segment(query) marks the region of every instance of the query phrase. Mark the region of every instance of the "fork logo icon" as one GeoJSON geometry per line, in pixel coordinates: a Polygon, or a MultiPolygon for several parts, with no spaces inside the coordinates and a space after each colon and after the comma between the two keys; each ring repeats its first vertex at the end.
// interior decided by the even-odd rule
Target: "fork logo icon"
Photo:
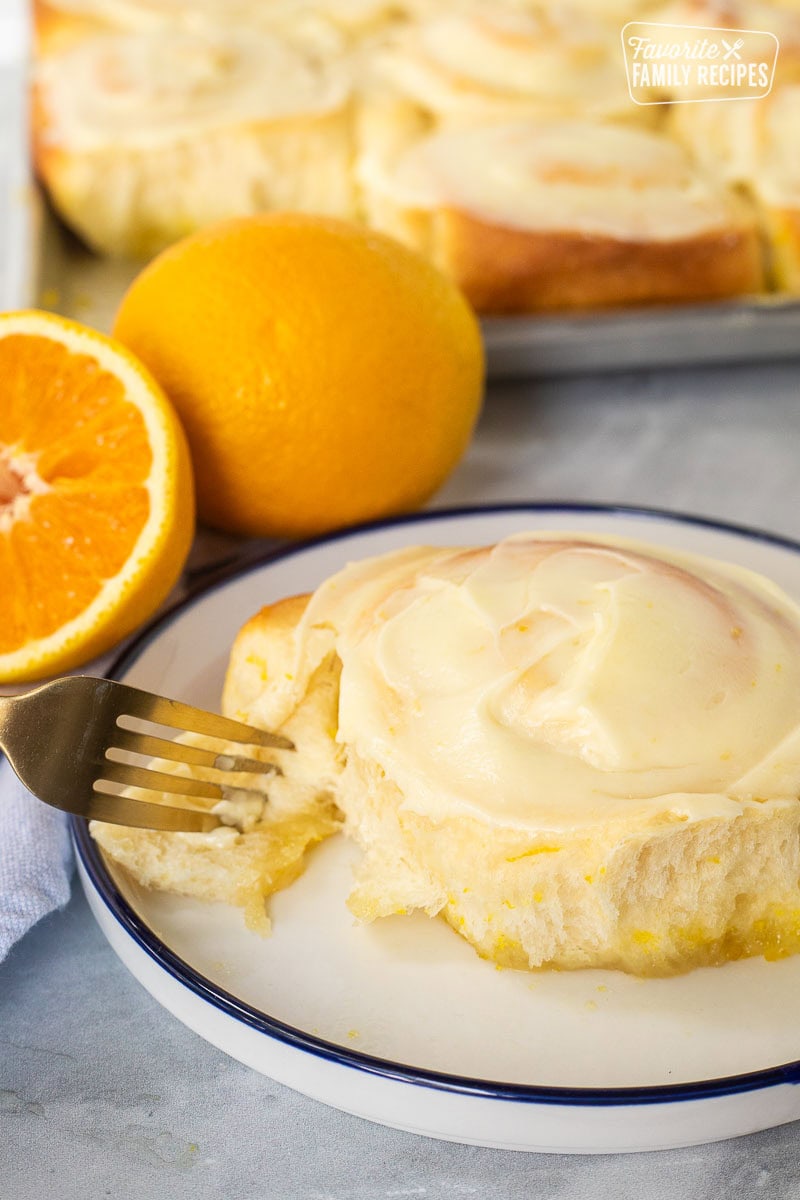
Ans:
{"type": "Polygon", "coordinates": [[[723,37],[721,40],[722,44],[725,48],[724,60],[729,60],[732,56],[737,60],[741,60],[740,50],[744,45],[744,39],[740,38],[735,41],[732,45],[723,37]]]}

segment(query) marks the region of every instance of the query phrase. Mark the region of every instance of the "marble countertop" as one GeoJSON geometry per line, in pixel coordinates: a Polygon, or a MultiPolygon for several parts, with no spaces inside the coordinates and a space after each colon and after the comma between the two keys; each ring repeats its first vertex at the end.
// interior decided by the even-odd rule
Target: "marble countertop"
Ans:
{"type": "MultiPolygon", "coordinates": [[[[363,1200],[416,1197],[426,1200],[556,1198],[560,1200],[716,1200],[722,1194],[785,1200],[800,1192],[800,1127],[792,1125],[737,1140],[684,1150],[629,1156],[574,1157],[512,1153],[439,1142],[393,1131],[335,1111],[259,1076],[205,1043],[157,1005],[117,960],[94,923],[77,885],[70,905],[35,928],[0,966],[0,1197],[4,1200],[127,1200],[206,1200],[363,1200]]],[[[511,383],[493,389],[469,455],[434,503],[439,506],[518,500],[587,500],[649,505],[689,511],[800,536],[800,362],[796,365],[593,377],[511,383]]]]}

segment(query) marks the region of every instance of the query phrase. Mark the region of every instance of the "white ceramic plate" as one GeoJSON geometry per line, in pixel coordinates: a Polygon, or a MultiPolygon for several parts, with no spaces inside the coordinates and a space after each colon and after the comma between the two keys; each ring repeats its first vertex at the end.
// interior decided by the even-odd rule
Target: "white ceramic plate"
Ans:
{"type": "MultiPolygon", "coordinates": [[[[592,1152],[652,1149],[699,1143],[746,1133],[800,1117],[800,956],[773,963],[754,959],[664,980],[639,980],[613,972],[531,973],[494,969],[441,922],[416,915],[357,926],[345,906],[355,848],[338,837],[318,848],[302,878],[272,900],[273,934],[266,939],[245,930],[239,910],[145,891],[104,860],[78,820],[74,825],[81,875],[90,904],[113,949],[156,999],[200,1035],[248,1065],[310,1096],[375,1121],[436,1137],[521,1150],[592,1152]]],[[[240,625],[263,604],[310,589],[346,562],[414,543],[477,544],[533,528],[616,533],[727,559],[762,571],[800,598],[800,544],[697,519],[642,511],[579,506],[517,506],[426,515],[345,533],[247,567],[189,599],[150,627],[110,672],[127,682],[210,708],[217,707],[230,645],[240,625]]]]}

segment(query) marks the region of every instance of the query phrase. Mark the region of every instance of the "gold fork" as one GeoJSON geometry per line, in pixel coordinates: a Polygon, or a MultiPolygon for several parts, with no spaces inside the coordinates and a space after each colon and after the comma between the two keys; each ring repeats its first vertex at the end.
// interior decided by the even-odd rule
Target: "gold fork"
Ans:
{"type": "Polygon", "coordinates": [[[107,679],[84,676],[70,676],[53,681],[21,695],[0,698],[0,744],[18,778],[39,800],[68,813],[116,824],[169,831],[207,832],[223,824],[218,816],[207,811],[175,807],[119,793],[121,787],[222,801],[229,787],[224,778],[231,773],[281,773],[277,764],[188,744],[126,726],[125,722],[148,723],[250,746],[289,750],[295,748],[287,738],[182,703],[107,679]],[[219,783],[163,772],[119,758],[120,753],[212,768],[220,772],[219,783]]]}

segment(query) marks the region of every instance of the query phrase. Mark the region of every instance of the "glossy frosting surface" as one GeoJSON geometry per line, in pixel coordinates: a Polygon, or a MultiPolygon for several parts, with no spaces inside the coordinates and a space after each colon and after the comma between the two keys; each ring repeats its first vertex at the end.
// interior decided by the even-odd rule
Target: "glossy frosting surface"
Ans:
{"type": "Polygon", "coordinates": [[[498,824],[556,831],[663,814],[667,821],[732,815],[741,804],[795,801],[800,791],[800,609],[772,583],[744,569],[624,540],[533,534],[516,536],[489,548],[413,548],[349,566],[317,589],[300,627],[296,673],[287,690],[302,689],[315,662],[334,644],[342,662],[339,739],[379,767],[403,790],[406,807],[438,818],[461,814],[498,824]]]}
{"type": "Polygon", "coordinates": [[[345,65],[320,59],[313,50],[290,45],[265,31],[241,30],[207,32],[173,29],[122,35],[108,34],[89,39],[38,66],[38,77],[47,98],[50,140],[77,150],[95,150],[112,146],[153,147],[217,127],[265,122],[334,111],[347,101],[350,84],[345,65]]]}
{"type": "Polygon", "coordinates": [[[635,129],[571,120],[541,123],[527,119],[468,129],[451,129],[429,136],[405,153],[384,179],[375,167],[370,183],[410,209],[452,208],[504,227],[548,231],[562,230],[630,241],[665,241],[692,237],[741,220],[731,198],[694,166],[683,148],[662,136],[635,129]]]}

